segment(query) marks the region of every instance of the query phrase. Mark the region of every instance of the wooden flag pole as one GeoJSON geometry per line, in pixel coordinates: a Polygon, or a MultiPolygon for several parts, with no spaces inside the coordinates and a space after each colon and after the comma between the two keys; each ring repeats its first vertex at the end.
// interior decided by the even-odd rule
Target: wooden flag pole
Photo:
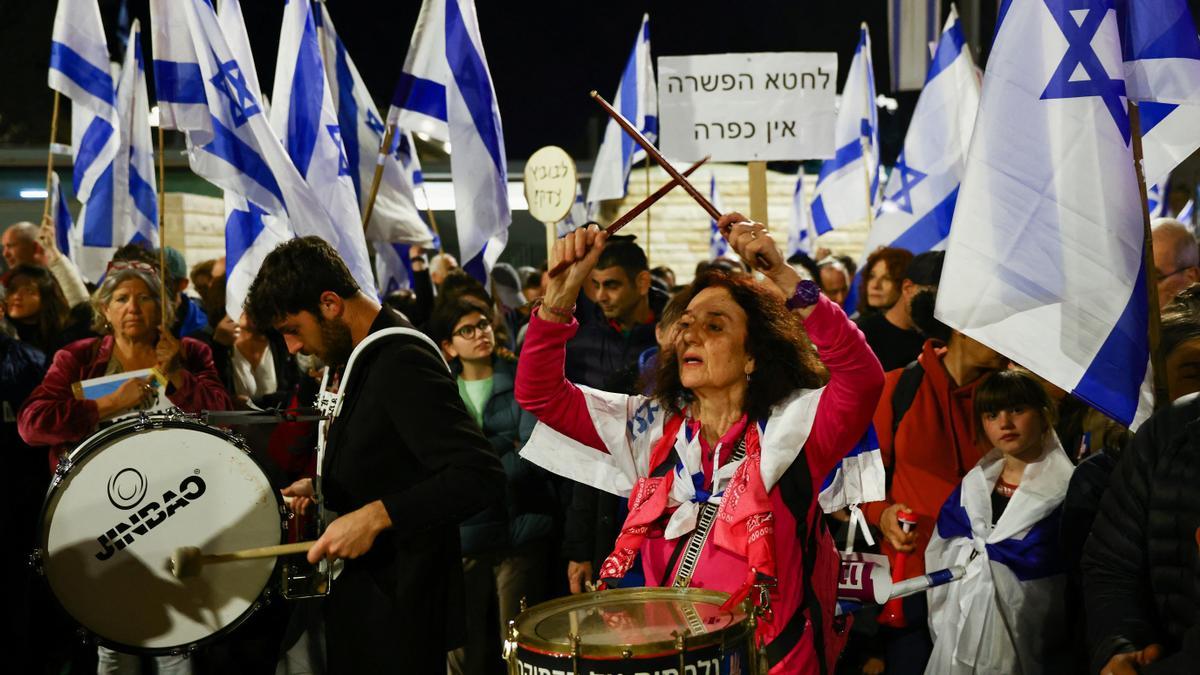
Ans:
{"type": "MultiPolygon", "coordinates": [[[[436,219],[431,204],[427,190],[422,181],[421,190],[426,202],[426,206],[425,210],[430,223],[431,228],[437,240],[437,250],[439,254],[443,251],[442,243],[436,219]]],[[[415,147],[413,151],[415,154],[415,147]]]]}
{"type": "Polygon", "coordinates": [[[395,130],[395,125],[390,123],[387,127],[380,146],[366,205],[363,211],[363,218],[362,222],[364,233],[366,233],[383,174],[385,163],[395,130]]]}
{"type": "Polygon", "coordinates": [[[47,164],[46,187],[46,196],[42,223],[44,227],[50,220],[51,216],[52,184],[52,178],[54,171],[54,147],[56,142],[61,93],[54,89],[51,125],[47,164]]]}
{"type": "Polygon", "coordinates": [[[161,296],[161,324],[164,331],[168,328],[166,322],[166,308],[168,304],[166,257],[165,252],[167,244],[165,237],[165,165],[164,132],[161,122],[158,127],[158,216],[159,256],[161,284],[160,288],[161,296]]]}
{"type": "Polygon", "coordinates": [[[1143,265],[1145,269],[1148,304],[1148,334],[1154,393],[1154,409],[1158,410],[1170,403],[1166,380],[1165,360],[1160,352],[1161,330],[1161,320],[1157,289],[1158,285],[1158,271],[1154,264],[1152,237],[1145,176],[1143,170],[1143,152],[1140,128],[1140,110],[1131,100],[1128,105],[1135,170],[1138,182],[1143,224],[1143,265]]]}

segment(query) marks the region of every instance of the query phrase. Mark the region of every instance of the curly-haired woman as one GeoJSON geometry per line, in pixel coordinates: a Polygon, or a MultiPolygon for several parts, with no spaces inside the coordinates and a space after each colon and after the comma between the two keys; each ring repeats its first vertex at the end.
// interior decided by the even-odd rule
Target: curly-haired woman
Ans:
{"type": "Polygon", "coordinates": [[[550,281],[542,305],[531,322],[518,371],[517,399],[541,421],[522,455],[551,470],[630,499],[630,514],[600,575],[602,579],[620,578],[639,555],[648,584],[670,586],[680,572],[677,550],[689,540],[704,504],[719,504],[714,526],[689,577],[690,586],[731,593],[734,602],[759,582],[774,582],[770,599],[774,618],[759,625],[773,673],[812,673],[831,670],[845,637],[832,620],[840,559],[821,517],[817,497],[823,479],[864,433],[882,386],[882,370],[860,333],[836,305],[799,277],[785,262],[764,226],[731,212],[718,225],[743,260],[755,261],[767,282],[712,271],[701,275],[690,288],[687,308],[675,327],[671,349],[662,353],[654,397],[617,395],[575,386],[562,377],[565,345],[577,328],[571,309],[580,285],[587,278],[607,237],[595,228],[577,231],[556,242],[551,262],[569,261],[568,270],[550,281]]]}

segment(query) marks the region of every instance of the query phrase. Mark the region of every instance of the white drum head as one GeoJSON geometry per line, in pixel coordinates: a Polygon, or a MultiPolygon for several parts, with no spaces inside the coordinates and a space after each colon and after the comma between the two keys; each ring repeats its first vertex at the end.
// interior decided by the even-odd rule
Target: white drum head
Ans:
{"type": "Polygon", "coordinates": [[[96,434],[71,455],[73,466],[47,499],[43,524],[44,571],[54,593],[69,614],[104,641],[136,651],[164,651],[197,643],[235,624],[252,609],[270,580],[276,562],[274,558],[205,565],[196,576],[180,580],[171,575],[168,561],[177,547],[195,546],[207,555],[281,543],[283,537],[279,498],[255,460],[224,436],[197,423],[173,421],[163,428],[150,429],[136,423],[120,424],[96,434]]]}

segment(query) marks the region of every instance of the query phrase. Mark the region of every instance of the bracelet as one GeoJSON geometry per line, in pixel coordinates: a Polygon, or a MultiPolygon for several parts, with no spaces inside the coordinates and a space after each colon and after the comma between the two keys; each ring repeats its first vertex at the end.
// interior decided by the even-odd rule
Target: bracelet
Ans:
{"type": "Polygon", "coordinates": [[[574,317],[576,307],[575,303],[568,308],[555,307],[546,304],[539,300],[537,308],[543,308],[553,315],[568,320],[574,317]]]}

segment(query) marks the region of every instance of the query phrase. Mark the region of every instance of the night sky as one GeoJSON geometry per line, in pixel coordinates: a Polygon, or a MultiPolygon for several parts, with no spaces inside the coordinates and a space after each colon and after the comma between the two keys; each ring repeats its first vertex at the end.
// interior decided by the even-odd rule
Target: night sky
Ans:
{"type": "MultiPolygon", "coordinates": [[[[476,0],[481,33],[499,101],[509,161],[522,162],[538,147],[556,143],[582,161],[591,161],[602,130],[602,114],[586,95],[592,88],[611,98],[643,13],[650,12],[653,56],[758,51],[838,51],[841,81],[856,43],[858,23],[866,21],[873,37],[877,90],[901,101],[897,114],[881,114],[882,159],[887,164],[897,155],[917,93],[890,94],[885,0],[752,0],[566,1],[476,0]]],[[[0,44],[4,44],[11,63],[0,69],[0,146],[44,145],[48,136],[52,96],[46,84],[49,44],[56,2],[49,0],[0,0],[0,44]]],[[[327,0],[336,27],[382,111],[386,108],[405,55],[420,5],[418,0],[327,0]]],[[[283,2],[279,0],[241,0],[263,90],[271,91],[283,2]]],[[[99,0],[114,60],[119,59],[124,49],[116,36],[121,0],[99,0]]],[[[145,50],[149,53],[148,0],[127,0],[128,14],[142,19],[145,50]]],[[[994,16],[996,0],[982,0],[984,16],[994,16]]],[[[983,33],[990,36],[993,25],[983,25],[983,33]]],[[[1200,0],[1191,0],[1194,15],[1200,0]]],[[[944,0],[943,14],[951,4],[944,0]]]]}

